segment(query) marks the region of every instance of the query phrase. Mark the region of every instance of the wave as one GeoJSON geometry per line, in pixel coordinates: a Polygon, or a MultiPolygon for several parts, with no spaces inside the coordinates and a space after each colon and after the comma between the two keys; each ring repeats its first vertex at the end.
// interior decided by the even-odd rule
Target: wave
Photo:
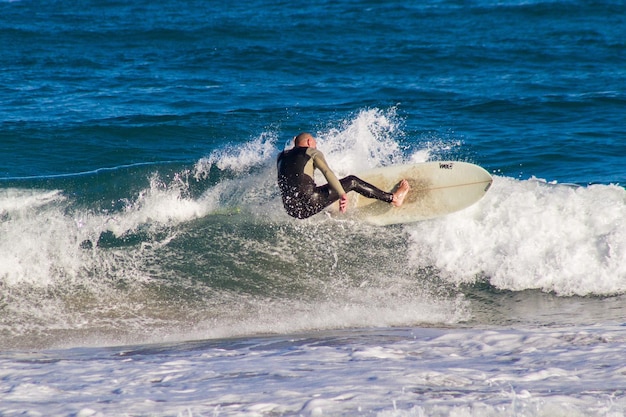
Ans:
{"type": "MultiPolygon", "coordinates": [[[[242,145],[222,147],[191,166],[141,166],[76,175],[74,189],[0,188],[0,332],[7,335],[3,347],[65,344],[114,343],[233,336],[255,333],[280,333],[329,328],[461,323],[472,319],[471,304],[463,293],[462,284],[479,285],[486,281],[498,289],[513,291],[536,289],[562,296],[623,294],[626,289],[626,267],[622,263],[626,247],[626,193],[622,187],[607,185],[581,187],[496,176],[493,187],[481,202],[463,211],[443,218],[409,225],[379,228],[321,214],[305,221],[292,220],[283,212],[275,180],[275,155],[285,146],[274,132],[266,132],[242,145]],[[112,195],[108,187],[119,194],[111,203],[112,195]],[[93,190],[76,193],[84,186],[93,190]],[[103,178],[115,185],[102,185],[103,178]]],[[[328,160],[340,176],[383,165],[438,159],[455,149],[462,154],[463,144],[456,140],[425,138],[419,143],[406,145],[395,110],[362,110],[338,126],[315,132],[328,160]]]]}

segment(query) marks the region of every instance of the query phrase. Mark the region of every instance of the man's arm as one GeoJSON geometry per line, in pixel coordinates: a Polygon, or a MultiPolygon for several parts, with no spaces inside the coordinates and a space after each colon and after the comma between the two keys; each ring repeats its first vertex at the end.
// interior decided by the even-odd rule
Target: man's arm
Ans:
{"type": "Polygon", "coordinates": [[[330,168],[327,163],[323,155],[320,151],[316,151],[312,156],[315,167],[320,170],[328,182],[329,186],[337,192],[339,196],[343,196],[347,194],[346,193],[341,184],[334,173],[330,168]]]}

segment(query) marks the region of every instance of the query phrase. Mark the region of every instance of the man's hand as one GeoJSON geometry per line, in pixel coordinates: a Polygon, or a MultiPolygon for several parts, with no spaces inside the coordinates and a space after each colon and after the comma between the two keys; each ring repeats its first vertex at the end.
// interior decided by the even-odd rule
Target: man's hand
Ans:
{"type": "Polygon", "coordinates": [[[340,211],[341,213],[345,213],[347,210],[348,203],[348,199],[347,194],[343,194],[340,199],[339,204],[340,211]]]}

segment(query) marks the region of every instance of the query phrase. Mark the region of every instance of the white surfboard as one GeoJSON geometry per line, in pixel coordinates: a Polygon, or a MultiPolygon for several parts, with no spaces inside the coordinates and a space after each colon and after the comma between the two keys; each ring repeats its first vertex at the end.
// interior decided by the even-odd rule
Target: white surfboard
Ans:
{"type": "MultiPolygon", "coordinates": [[[[383,167],[357,174],[357,176],[385,191],[394,191],[401,180],[406,178],[411,188],[402,206],[395,207],[388,203],[364,197],[354,192],[349,193],[348,213],[351,217],[377,225],[385,225],[414,222],[438,217],[461,210],[479,201],[489,189],[493,181],[492,177],[485,169],[473,164],[454,161],[439,161],[433,162],[383,167]]],[[[333,204],[333,211],[337,210],[338,204],[333,204]]]]}

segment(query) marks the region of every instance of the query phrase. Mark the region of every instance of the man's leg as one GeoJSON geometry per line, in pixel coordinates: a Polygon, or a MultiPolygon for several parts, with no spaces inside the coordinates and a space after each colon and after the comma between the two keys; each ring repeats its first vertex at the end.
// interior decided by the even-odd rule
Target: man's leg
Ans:
{"type": "Polygon", "coordinates": [[[350,191],[354,191],[368,198],[377,199],[389,203],[393,202],[393,194],[385,191],[381,190],[373,185],[368,183],[361,179],[353,175],[351,175],[340,180],[340,182],[346,193],[350,191]]]}
{"type": "MultiPolygon", "coordinates": [[[[398,203],[394,202],[394,194],[382,190],[353,175],[351,175],[339,180],[345,192],[354,191],[368,198],[376,199],[396,205],[401,205],[408,190],[408,183],[406,187],[402,187],[400,200],[398,203]]],[[[339,194],[327,184],[315,188],[307,207],[306,217],[310,216],[319,212],[341,198],[339,194]]]]}

